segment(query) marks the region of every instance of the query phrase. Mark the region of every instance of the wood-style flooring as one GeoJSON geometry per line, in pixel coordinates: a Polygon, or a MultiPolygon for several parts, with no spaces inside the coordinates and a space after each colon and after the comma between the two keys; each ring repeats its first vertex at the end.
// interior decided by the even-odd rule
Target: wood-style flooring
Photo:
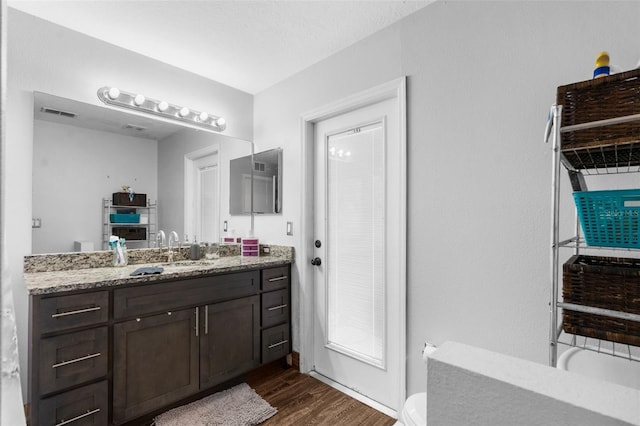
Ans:
{"type": "Polygon", "coordinates": [[[344,425],[386,426],[395,424],[394,419],[372,408],[312,377],[301,373],[292,367],[287,367],[281,363],[274,363],[262,367],[249,373],[246,377],[246,382],[264,399],[278,410],[277,414],[260,425],[264,426],[317,425],[337,426],[344,425]]]}

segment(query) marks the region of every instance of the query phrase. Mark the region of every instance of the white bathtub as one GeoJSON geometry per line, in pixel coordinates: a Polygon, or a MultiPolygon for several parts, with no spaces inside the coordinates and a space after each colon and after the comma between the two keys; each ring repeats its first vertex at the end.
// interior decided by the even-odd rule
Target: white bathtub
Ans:
{"type": "Polygon", "coordinates": [[[594,350],[589,350],[578,347],[572,347],[561,354],[558,359],[557,368],[581,374],[598,379],[615,383],[625,386],[640,390],[640,359],[632,355],[635,361],[623,358],[621,353],[615,352],[620,356],[611,356],[611,349],[600,349],[601,353],[596,352],[598,348],[592,347],[588,347],[594,350]]]}

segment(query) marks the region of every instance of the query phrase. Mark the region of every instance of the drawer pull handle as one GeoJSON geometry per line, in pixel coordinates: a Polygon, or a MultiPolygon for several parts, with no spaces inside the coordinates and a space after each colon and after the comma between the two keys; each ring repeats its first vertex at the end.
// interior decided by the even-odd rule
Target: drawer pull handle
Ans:
{"type": "Polygon", "coordinates": [[[86,356],[67,361],[66,361],[52,365],[52,368],[56,368],[82,361],[101,356],[100,352],[92,354],[86,356]]]}
{"type": "Polygon", "coordinates": [[[205,335],[209,334],[208,333],[208,305],[205,305],[205,335]]]}
{"type": "Polygon", "coordinates": [[[56,318],[71,315],[96,311],[100,310],[101,308],[102,307],[99,306],[95,307],[83,309],[72,311],[65,312],[53,314],[51,316],[52,318],[56,318]]]}
{"type": "Polygon", "coordinates": [[[199,335],[199,307],[196,307],[195,310],[195,336],[198,337],[199,335]]]}
{"type": "Polygon", "coordinates": [[[271,349],[278,346],[288,343],[288,340],[286,339],[279,342],[268,346],[268,349],[271,349]]]}
{"type": "Polygon", "coordinates": [[[58,423],[54,426],[62,426],[81,419],[88,416],[98,413],[101,409],[97,408],[93,410],[92,410],[68,420],[58,423]]]}
{"type": "Polygon", "coordinates": [[[288,278],[288,276],[284,275],[286,276],[284,276],[273,278],[268,279],[268,282],[274,282],[284,280],[288,278]]]}
{"type": "Polygon", "coordinates": [[[271,311],[282,309],[288,306],[287,304],[281,304],[283,305],[273,306],[275,307],[270,307],[266,310],[271,311]]]}

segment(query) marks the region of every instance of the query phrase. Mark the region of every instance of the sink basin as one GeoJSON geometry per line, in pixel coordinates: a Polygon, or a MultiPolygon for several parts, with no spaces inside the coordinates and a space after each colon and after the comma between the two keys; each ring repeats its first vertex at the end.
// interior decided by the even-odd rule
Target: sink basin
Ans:
{"type": "Polygon", "coordinates": [[[169,266],[167,267],[174,266],[209,266],[214,265],[215,261],[215,259],[211,260],[207,260],[204,259],[200,260],[184,260],[165,263],[162,264],[162,266],[169,266]]]}

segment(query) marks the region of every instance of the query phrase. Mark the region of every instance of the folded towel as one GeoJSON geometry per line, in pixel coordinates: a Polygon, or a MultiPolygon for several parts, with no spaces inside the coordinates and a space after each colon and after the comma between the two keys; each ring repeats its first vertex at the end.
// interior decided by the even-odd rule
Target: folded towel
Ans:
{"type": "Polygon", "coordinates": [[[161,267],[141,267],[132,272],[130,275],[131,276],[143,275],[158,274],[162,273],[165,270],[161,267]]]}

